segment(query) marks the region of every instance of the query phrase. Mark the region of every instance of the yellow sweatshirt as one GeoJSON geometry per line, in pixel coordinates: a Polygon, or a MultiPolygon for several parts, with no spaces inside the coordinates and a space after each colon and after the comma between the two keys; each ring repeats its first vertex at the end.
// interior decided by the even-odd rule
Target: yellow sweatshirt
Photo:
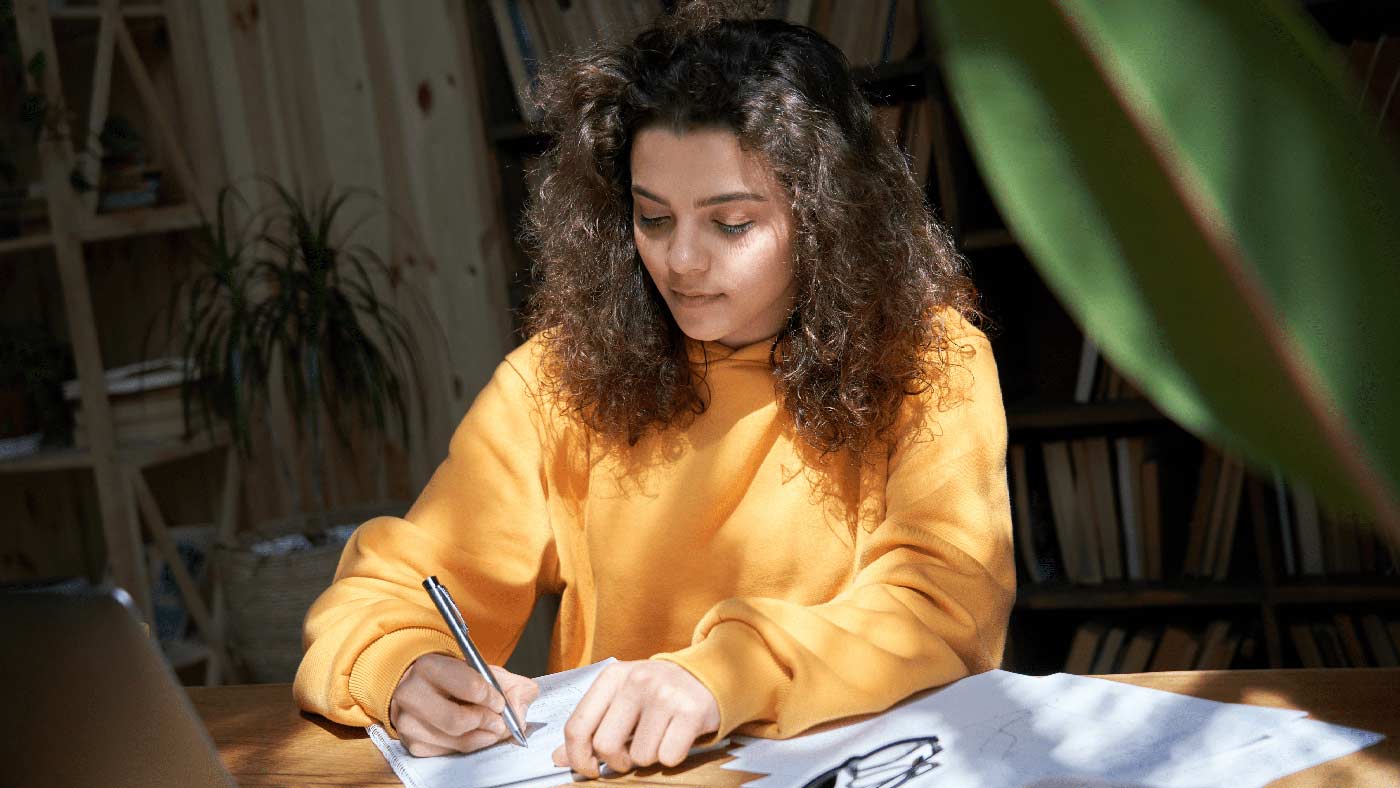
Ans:
{"type": "Polygon", "coordinates": [[[345,548],[333,583],[309,610],[294,693],[301,707],[349,725],[387,724],[388,701],[405,669],[424,653],[459,653],[420,582],[434,574],[450,588],[488,662],[506,661],[539,594],[562,594],[549,661],[552,672],[607,659],[667,659],[687,669],[712,691],[721,710],[720,737],[734,731],[769,737],[788,737],[827,720],[885,709],[909,694],[999,666],[1015,584],[1006,471],[1006,423],[992,348],[984,335],[953,313],[949,324],[976,355],[956,357],[944,411],[931,407],[932,395],[906,398],[899,442],[859,473],[835,458],[817,467],[775,396],[767,340],[737,349],[690,341],[691,359],[707,365],[708,409],[689,426],[646,438],[624,453],[603,454],[572,421],[555,412],[539,393],[537,373],[541,344],[535,338],[510,353],[470,408],[451,440],[449,453],[405,518],[379,517],[362,524],[345,548]]]}

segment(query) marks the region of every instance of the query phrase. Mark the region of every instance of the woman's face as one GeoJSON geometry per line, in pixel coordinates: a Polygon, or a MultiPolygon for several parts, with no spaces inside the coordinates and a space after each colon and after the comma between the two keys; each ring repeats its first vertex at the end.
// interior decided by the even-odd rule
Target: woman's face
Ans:
{"type": "Polygon", "coordinates": [[[788,201],[762,156],[741,151],[737,137],[727,130],[694,130],[678,135],[659,127],[646,127],[635,135],[631,155],[634,238],[644,265],[682,331],[691,338],[738,347],[776,335],[788,319],[796,292],[791,253],[792,217],[788,201]]]}

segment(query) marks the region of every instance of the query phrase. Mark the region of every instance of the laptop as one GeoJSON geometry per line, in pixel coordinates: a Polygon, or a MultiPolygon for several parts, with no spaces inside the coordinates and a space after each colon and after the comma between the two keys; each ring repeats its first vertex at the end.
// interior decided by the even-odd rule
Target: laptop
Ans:
{"type": "Polygon", "coordinates": [[[195,711],[152,639],[145,634],[123,590],[83,587],[61,591],[0,591],[0,696],[5,710],[0,715],[0,784],[31,787],[137,786],[148,787],[235,786],[195,711]]]}

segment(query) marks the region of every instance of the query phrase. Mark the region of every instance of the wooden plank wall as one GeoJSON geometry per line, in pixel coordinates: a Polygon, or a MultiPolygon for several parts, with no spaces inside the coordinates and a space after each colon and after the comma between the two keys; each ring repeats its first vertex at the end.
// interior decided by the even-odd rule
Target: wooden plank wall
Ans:
{"type": "MultiPolygon", "coordinates": [[[[187,129],[199,138],[187,152],[210,191],[226,182],[238,184],[257,210],[263,204],[253,179],[266,175],[295,190],[316,194],[330,185],[368,189],[376,198],[358,200],[346,219],[366,218],[355,237],[393,265],[404,285],[386,288],[414,326],[423,362],[426,408],[415,428],[411,452],[357,436],[349,453],[328,439],[327,495],[333,508],[389,498],[412,500],[445,454],[452,430],[511,345],[499,200],[491,192],[492,170],[463,10],[452,0],[426,0],[404,3],[375,0],[196,0],[172,21],[172,49],[195,64],[189,82],[156,70],[159,87],[174,103],[196,101],[201,83],[214,107],[212,127],[187,129]]],[[[189,247],[174,240],[149,239],[111,250],[92,250],[93,304],[103,338],[104,366],[130,362],[147,339],[148,312],[163,305],[189,247]],[[122,273],[123,261],[144,260],[139,278],[122,273]]],[[[91,484],[72,474],[47,480],[29,476],[0,479],[0,501],[12,519],[0,546],[0,581],[81,571],[92,558],[72,536],[93,525],[79,506],[41,507],[56,487],[90,488],[91,484]]],[[[283,516],[310,505],[309,473],[294,483],[278,470],[273,447],[264,436],[244,469],[243,526],[283,516]]],[[[208,520],[221,474],[217,460],[156,474],[156,492],[173,523],[208,520]]],[[[51,254],[37,253],[0,279],[42,290],[39,302],[22,299],[44,311],[57,304],[56,277],[24,266],[52,266],[51,254]]],[[[279,397],[272,418],[293,468],[307,468],[306,449],[286,450],[292,423],[279,397]]],[[[126,104],[119,84],[113,104],[126,104]]],[[[16,300],[8,284],[3,302],[16,300]]]]}
{"type": "MultiPolygon", "coordinates": [[[[510,345],[501,245],[490,242],[499,235],[498,202],[489,192],[489,158],[473,75],[461,13],[447,0],[407,3],[331,0],[261,3],[250,0],[200,0],[199,7],[228,180],[239,183],[255,175],[269,175],[313,195],[329,185],[367,189],[382,201],[377,205],[362,201],[353,216],[367,218],[356,234],[403,276],[396,303],[412,319],[422,355],[428,408],[408,456],[390,450],[392,468],[385,478],[367,457],[348,457],[332,448],[338,467],[327,476],[333,506],[367,500],[386,490],[394,497],[413,497],[444,455],[453,428],[510,345]]],[[[250,497],[248,504],[254,519],[275,514],[250,497]]],[[[277,507],[287,512],[291,497],[284,494],[277,507]]],[[[251,472],[248,486],[260,485],[251,472]]]]}

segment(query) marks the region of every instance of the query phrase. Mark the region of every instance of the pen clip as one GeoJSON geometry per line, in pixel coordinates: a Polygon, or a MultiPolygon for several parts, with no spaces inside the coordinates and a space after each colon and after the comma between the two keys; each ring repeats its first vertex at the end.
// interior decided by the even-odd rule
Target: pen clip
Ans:
{"type": "Polygon", "coordinates": [[[466,620],[462,616],[462,611],[456,604],[456,600],[452,598],[452,592],[448,590],[446,585],[442,587],[442,596],[447,599],[447,606],[456,621],[456,626],[462,627],[462,632],[469,631],[466,625],[466,620]]]}
{"type": "Polygon", "coordinates": [[[435,587],[440,591],[446,604],[447,608],[452,615],[457,625],[460,626],[464,633],[469,631],[469,628],[455,601],[446,586],[436,581],[434,576],[435,587]]]}

